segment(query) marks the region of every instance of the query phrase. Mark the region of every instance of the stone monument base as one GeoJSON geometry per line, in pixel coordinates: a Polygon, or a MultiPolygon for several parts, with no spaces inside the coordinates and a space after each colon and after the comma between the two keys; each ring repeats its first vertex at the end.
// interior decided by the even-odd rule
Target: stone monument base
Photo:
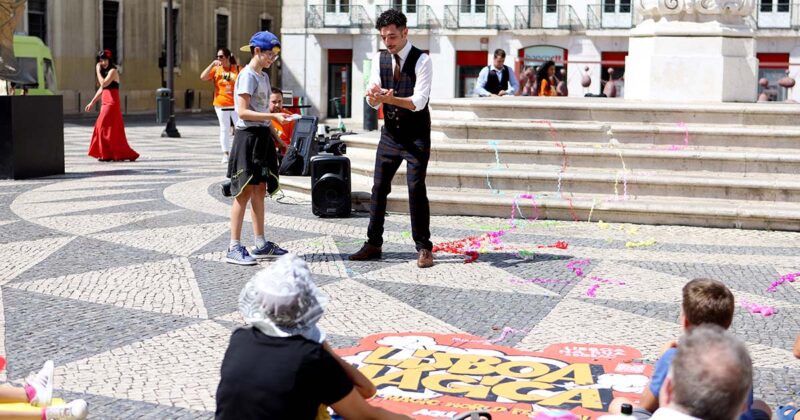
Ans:
{"type": "Polygon", "coordinates": [[[717,22],[655,22],[651,20],[642,23],[631,31],[625,76],[625,99],[637,100],[677,102],[756,102],[757,92],[758,60],[754,57],[755,43],[752,30],[738,26],[733,28],[717,22]]]}

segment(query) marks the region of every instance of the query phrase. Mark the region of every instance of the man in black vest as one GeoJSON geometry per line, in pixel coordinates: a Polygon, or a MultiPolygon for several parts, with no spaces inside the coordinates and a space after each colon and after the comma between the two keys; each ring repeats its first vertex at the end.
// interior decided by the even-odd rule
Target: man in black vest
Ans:
{"type": "Polygon", "coordinates": [[[513,70],[504,64],[506,54],[503,49],[498,49],[494,51],[493,64],[482,69],[478,77],[475,88],[475,94],[478,96],[514,96],[515,92],[519,89],[519,84],[513,70]]]}
{"type": "Polygon", "coordinates": [[[428,106],[432,76],[432,65],[430,57],[409,43],[406,17],[397,10],[389,9],[378,17],[375,24],[387,49],[375,54],[366,98],[369,105],[376,109],[382,103],[385,118],[377,151],[370,207],[370,221],[368,229],[368,239],[360,250],[349,256],[350,260],[361,261],[381,258],[386,207],[392,180],[402,162],[407,161],[407,179],[412,235],[418,254],[417,267],[424,268],[433,266],[432,245],[430,238],[430,213],[425,181],[430,152],[431,121],[428,106]]]}

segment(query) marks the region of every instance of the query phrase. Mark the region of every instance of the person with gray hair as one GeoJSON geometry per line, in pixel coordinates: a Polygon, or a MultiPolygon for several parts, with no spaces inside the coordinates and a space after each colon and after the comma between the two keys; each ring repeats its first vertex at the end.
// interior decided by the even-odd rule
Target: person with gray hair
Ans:
{"type": "Polygon", "coordinates": [[[239,310],[250,327],[240,328],[233,332],[221,366],[221,378],[216,395],[216,419],[281,419],[312,420],[329,405],[342,417],[355,419],[409,419],[369,404],[365,400],[376,394],[376,388],[365,376],[338,356],[325,341],[325,333],[316,325],[324,312],[323,307],[328,298],[313,284],[311,273],[304,260],[292,254],[287,254],[267,268],[260,271],[244,286],[239,298],[239,310]]]}
{"type": "Polygon", "coordinates": [[[731,420],[738,419],[741,413],[746,410],[747,397],[753,382],[752,362],[746,348],[742,342],[719,326],[710,324],[703,324],[692,329],[682,338],[660,396],[660,408],[653,414],[652,419],[678,419],[731,420]]]}

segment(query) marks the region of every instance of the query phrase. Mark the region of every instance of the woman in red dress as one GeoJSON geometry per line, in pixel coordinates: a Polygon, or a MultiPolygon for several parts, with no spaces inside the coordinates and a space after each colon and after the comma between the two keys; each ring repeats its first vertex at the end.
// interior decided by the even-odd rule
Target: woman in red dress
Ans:
{"type": "Polygon", "coordinates": [[[128,144],[123,121],[119,97],[119,74],[115,66],[111,61],[112,55],[110,50],[106,49],[98,52],[96,70],[96,77],[100,86],[90,103],[84,108],[88,112],[102,95],[102,107],[95,125],[89,149],[88,155],[103,161],[122,161],[127,160],[134,161],[140,156],[128,144]]]}

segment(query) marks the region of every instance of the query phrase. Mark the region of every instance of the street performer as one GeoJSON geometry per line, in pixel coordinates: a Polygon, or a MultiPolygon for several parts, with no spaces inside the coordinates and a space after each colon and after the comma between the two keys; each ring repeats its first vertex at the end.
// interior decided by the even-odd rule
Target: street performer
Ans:
{"type": "Polygon", "coordinates": [[[431,142],[431,120],[428,106],[432,77],[432,63],[429,56],[411,44],[408,38],[407,20],[404,14],[394,9],[388,9],[377,18],[376,26],[387,49],[374,54],[373,64],[366,96],[368,104],[376,109],[383,103],[385,120],[376,154],[373,186],[370,205],[370,221],[368,229],[368,239],[359,251],[349,256],[349,260],[360,261],[381,258],[387,197],[390,192],[392,180],[403,160],[407,161],[407,179],[412,236],[418,253],[417,267],[424,268],[433,266],[432,244],[430,240],[430,212],[425,182],[431,142]]]}

